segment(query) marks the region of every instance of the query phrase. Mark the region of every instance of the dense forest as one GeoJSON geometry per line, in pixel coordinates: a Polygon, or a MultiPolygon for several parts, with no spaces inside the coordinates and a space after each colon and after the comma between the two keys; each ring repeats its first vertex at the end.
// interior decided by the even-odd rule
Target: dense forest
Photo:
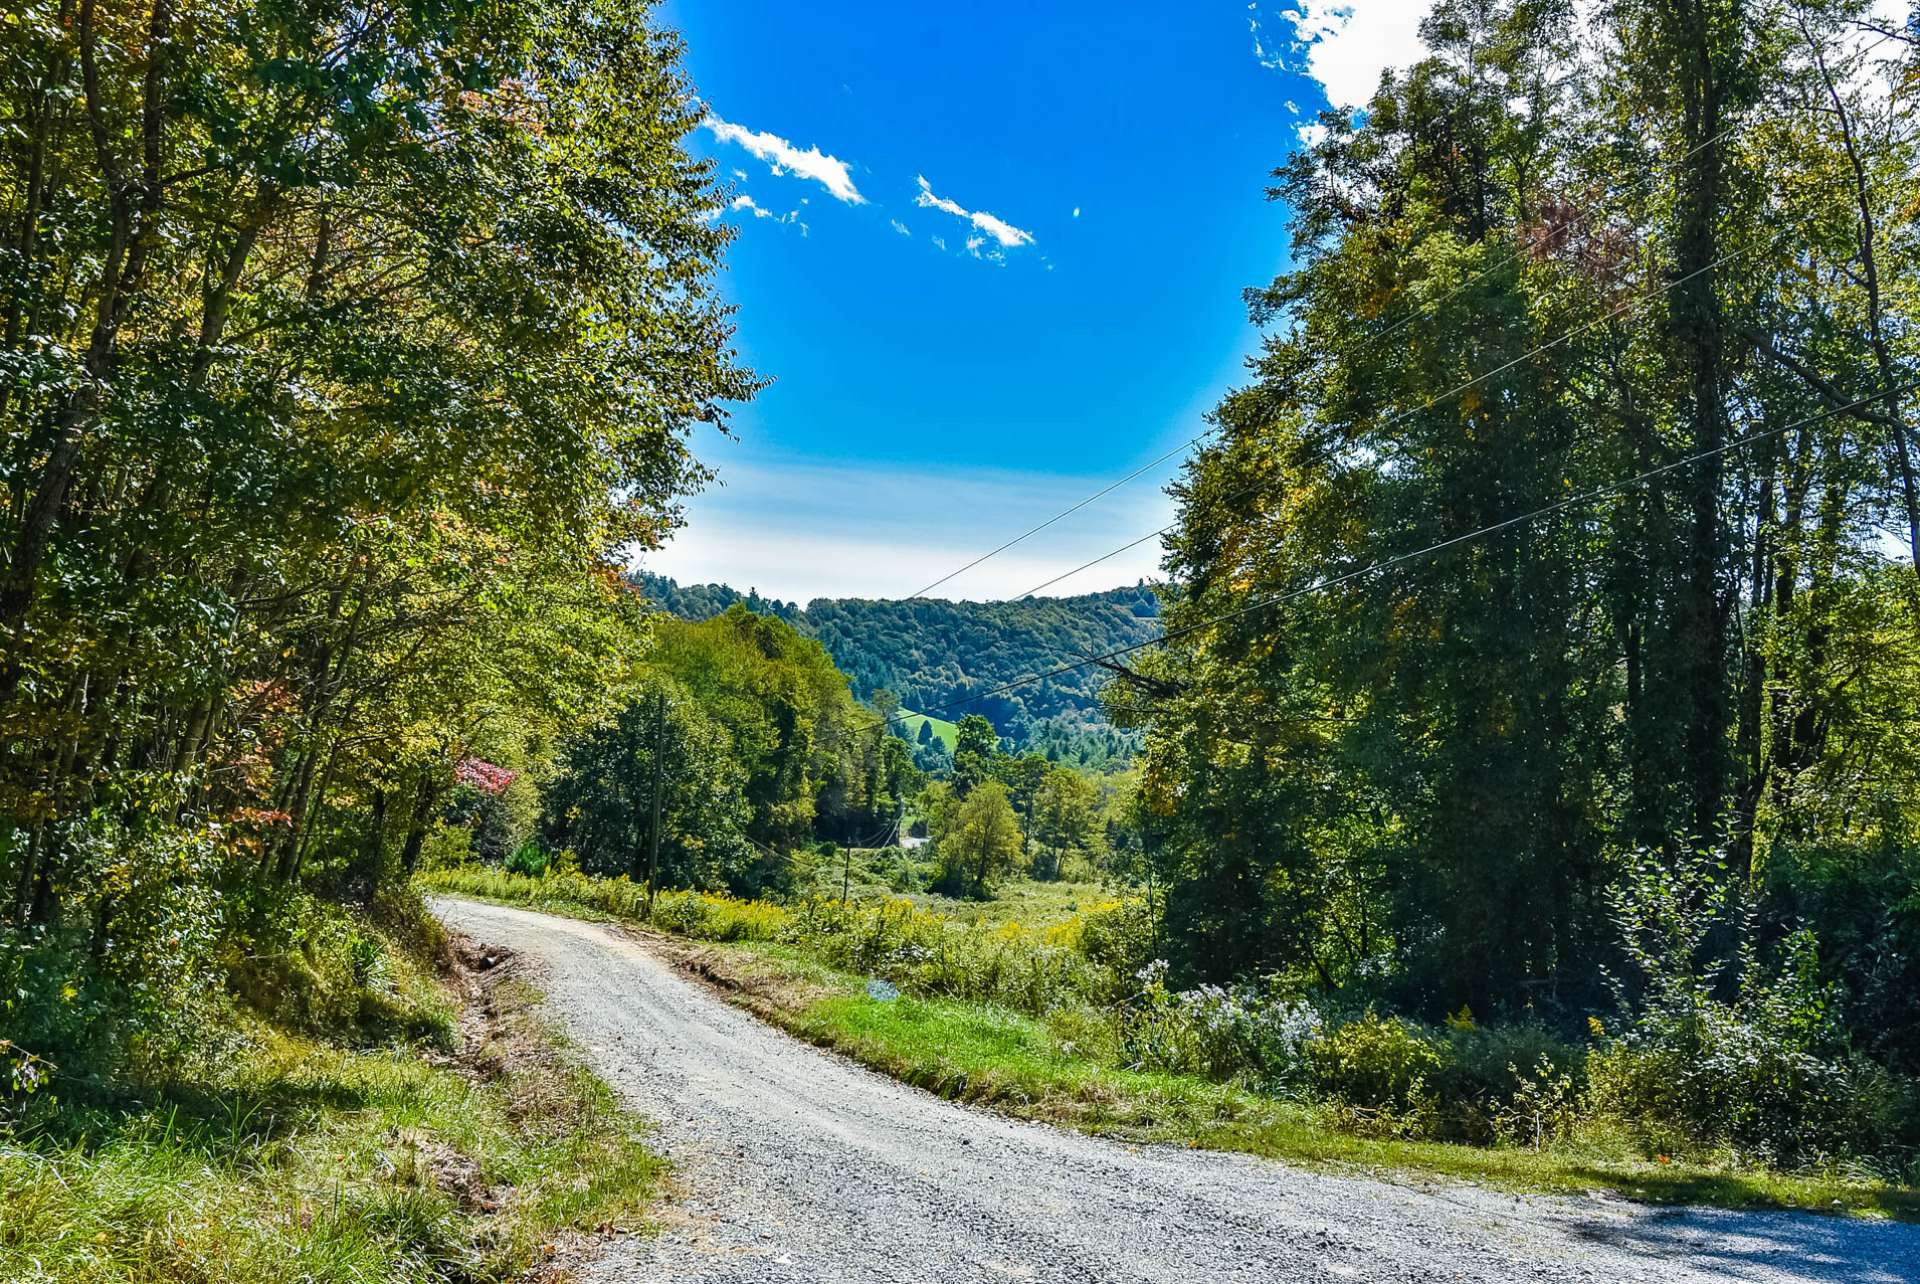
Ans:
{"type": "Polygon", "coordinates": [[[1326,115],[1324,137],[1277,170],[1272,192],[1293,220],[1293,266],[1248,298],[1270,337],[1176,488],[1181,523],[1169,546],[1168,641],[1110,701],[1117,718],[1146,732],[1145,787],[1174,974],[1208,982],[1256,975],[1435,1021],[1450,1014],[1623,1029],[1610,1087],[1643,1113],[1746,1132],[1745,1145],[1805,1154],[1798,1126],[1833,1100],[1895,1102],[1854,1138],[1914,1137],[1920,1053],[1920,756],[1914,749],[1920,694],[1920,441],[1914,426],[1920,367],[1920,137],[1914,112],[1920,25],[1883,31],[1846,0],[1766,7],[1615,0],[1590,29],[1564,4],[1450,0],[1422,28],[1432,56],[1384,79],[1362,116],[1326,115]]]}
{"type": "Polygon", "coordinates": [[[712,277],[728,237],[711,171],[681,146],[700,118],[673,37],[653,27],[645,5],[584,0],[364,9],[308,3],[103,6],[54,0],[16,7],[0,30],[0,461],[0,1018],[0,1084],[53,1084],[60,1100],[149,1089],[227,1046],[238,997],[293,1003],[330,947],[356,938],[331,906],[394,906],[469,757],[520,768],[543,759],[560,738],[616,710],[644,625],[618,574],[632,548],[656,545],[677,521],[676,500],[705,478],[685,440],[759,385],[737,362],[712,277]]]}
{"type": "Polygon", "coordinates": [[[1156,636],[1160,606],[1156,593],[1146,585],[1072,597],[979,602],[926,598],[908,600],[818,599],[803,606],[740,593],[724,585],[682,586],[665,577],[637,571],[631,578],[650,601],[686,619],[706,619],[739,602],[757,613],[776,615],[824,645],[864,700],[885,689],[906,709],[928,713],[963,704],[948,720],[970,712],[986,717],[1013,746],[1092,766],[1125,759],[1134,738],[1114,732],[1098,699],[1109,675],[1097,666],[1000,691],[995,688],[1059,666],[1064,659],[1101,654],[1156,636]]]}

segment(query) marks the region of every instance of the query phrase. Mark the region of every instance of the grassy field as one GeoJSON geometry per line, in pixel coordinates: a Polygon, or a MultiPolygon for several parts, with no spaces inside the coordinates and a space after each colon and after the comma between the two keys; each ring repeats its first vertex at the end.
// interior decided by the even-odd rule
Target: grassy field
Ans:
{"type": "Polygon", "coordinates": [[[1047,882],[1024,879],[1007,883],[992,900],[978,901],[957,899],[930,892],[914,892],[905,895],[918,906],[944,915],[958,922],[999,925],[1011,923],[1039,929],[1069,920],[1077,915],[1114,903],[1116,892],[1095,881],[1071,881],[1047,882]]]}
{"type": "Polygon", "coordinates": [[[487,1017],[470,1013],[455,1026],[449,1004],[443,1044],[356,1048],[253,1023],[243,1029],[244,1046],[202,1082],[170,1085],[145,1101],[63,1108],[0,1132],[0,1279],[37,1284],[328,1284],[393,1279],[510,1280],[553,1255],[557,1237],[637,1225],[660,1177],[659,1163],[644,1145],[642,1126],[531,1015],[535,991],[507,980],[486,996],[487,1017]]]}
{"type": "MultiPolygon", "coordinates": [[[[1628,1141],[1593,1130],[1539,1150],[1518,1146],[1480,1147],[1362,1135],[1332,1125],[1322,1108],[1192,1076],[1126,1069],[1111,1054],[1112,1030],[1101,1011],[1067,1007],[1040,1019],[990,1003],[910,995],[883,1001],[867,994],[867,977],[828,966],[810,948],[782,939],[771,918],[762,925],[744,921],[746,903],[724,902],[710,923],[725,922],[729,937],[690,943],[661,938],[685,965],[722,988],[733,1001],[804,1039],[948,1098],[988,1106],[1010,1114],[1131,1140],[1229,1150],[1401,1179],[1446,1178],[1521,1190],[1569,1193],[1609,1190],[1637,1200],[1846,1212],[1920,1220],[1920,1192],[1850,1173],[1789,1174],[1640,1157],[1628,1141]]],[[[439,886],[459,893],[598,917],[610,916],[587,879],[572,887],[492,874],[439,878],[439,886]]],[[[1079,889],[1017,888],[995,923],[1035,925],[1099,890],[1085,885],[1079,889]]]]}
{"type": "Polygon", "coordinates": [[[838,850],[830,859],[809,854],[797,861],[795,872],[799,893],[839,897],[844,872],[849,898],[857,903],[900,898],[959,923],[1000,925],[1010,923],[1042,929],[1102,906],[1112,905],[1117,893],[1104,884],[1090,879],[1065,879],[1053,882],[1021,878],[1007,881],[989,901],[954,898],[927,889],[935,877],[932,864],[898,848],[838,850]]]}
{"type": "Polygon", "coordinates": [[[904,729],[910,742],[918,743],[921,724],[931,724],[932,735],[939,739],[950,753],[956,748],[958,724],[931,716],[920,714],[904,709],[898,709],[895,716],[904,729]]]}

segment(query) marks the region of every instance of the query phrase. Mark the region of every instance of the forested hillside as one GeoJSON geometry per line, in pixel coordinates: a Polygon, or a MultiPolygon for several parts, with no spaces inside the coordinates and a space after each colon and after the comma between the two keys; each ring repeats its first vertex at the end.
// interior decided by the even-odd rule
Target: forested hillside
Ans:
{"type": "Polygon", "coordinates": [[[684,618],[703,620],[739,602],[758,612],[776,614],[824,644],[861,699],[887,689],[908,709],[930,713],[963,701],[974,701],[948,718],[979,712],[1017,747],[1052,748],[1070,755],[1091,739],[1120,751],[1129,742],[1111,734],[1098,697],[1109,675],[1093,666],[975,700],[996,686],[1151,638],[1158,633],[1159,599],[1151,587],[1139,586],[1074,597],[978,602],[923,598],[909,600],[817,599],[802,607],[738,592],[724,585],[681,586],[663,577],[637,571],[632,578],[650,600],[684,618]]]}

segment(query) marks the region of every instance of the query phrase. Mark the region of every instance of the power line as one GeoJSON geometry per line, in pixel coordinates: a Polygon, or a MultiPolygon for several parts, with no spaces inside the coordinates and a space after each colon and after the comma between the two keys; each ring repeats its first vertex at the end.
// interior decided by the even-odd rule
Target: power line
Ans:
{"type": "Polygon", "coordinates": [[[1213,431],[1209,429],[1158,457],[1068,508],[1016,536],[970,562],[908,595],[909,599],[923,596],[932,589],[945,584],[1100,499],[1203,441],[1213,431]]]}
{"type": "MultiPolygon", "coordinates": [[[[973,559],[966,564],[907,595],[909,599],[921,597],[1052,526],[1205,441],[1216,429],[1209,428],[1074,504],[973,559]]],[[[1492,273],[1518,261],[1529,247],[1519,243],[1439,297],[1403,314],[1398,320],[1361,341],[1364,348],[1379,344],[1409,324],[1447,304],[1492,273]]],[[[1016,596],[1013,600],[1025,598],[1153,538],[1150,534],[1016,596]]],[[[1673,163],[1676,167],[1725,138],[1731,129],[1731,125],[1682,154],[1673,163]]],[[[1651,183],[1657,175],[1649,174],[1625,187],[1628,192],[1651,183]]],[[[1549,236],[1549,241],[1572,230],[1574,223],[1567,222],[1549,236]]]]}
{"type": "MultiPolygon", "coordinates": [[[[1446,400],[1469,390],[1565,343],[1606,322],[1662,296],[1704,274],[1753,252],[1749,249],[1724,254],[1687,275],[1667,282],[1655,290],[1639,295],[1555,338],[1542,343],[1525,353],[1434,396],[1422,404],[1399,412],[1379,427],[1383,431],[1446,400]]],[[[1176,520],[1019,594],[1015,600],[1026,598],[1150,540],[1174,531],[1181,524],[1176,520]]],[[[1230,502],[1271,486],[1271,482],[1261,480],[1226,495],[1221,502],[1230,502]]]]}
{"type": "Polygon", "coordinates": [[[1300,588],[1276,594],[1148,639],[1049,670],[1019,678],[932,711],[935,715],[951,712],[1014,689],[1094,665],[1112,662],[1155,645],[1162,645],[1210,626],[1293,601],[1548,516],[1594,499],[1617,493],[1686,467],[1855,410],[1881,398],[1914,390],[1920,381],[1901,385],[1891,385],[1854,400],[1771,429],[1755,432],[1719,446],[1687,455],[1620,481],[1593,488],[1524,513],[1339,575],[1327,577],[1300,588]]]}
{"type": "MultiPolygon", "coordinates": [[[[1543,342],[1524,353],[1429,398],[1426,402],[1395,414],[1380,426],[1383,431],[1570,341],[1591,330],[1667,294],[1690,281],[1754,252],[1750,249],[1721,254],[1706,265],[1638,295],[1556,337],[1543,342]]],[[[1168,534],[1180,526],[1177,520],[1018,595],[1022,599],[1149,540],[1168,534]]],[[[1076,653],[1081,659],[1067,667],[997,687],[956,702],[948,708],[961,708],[1031,681],[1037,681],[1114,658],[1076,653]]],[[[1257,481],[1227,494],[1220,502],[1230,502],[1274,485],[1272,481],[1257,481]]],[[[898,714],[876,723],[874,729],[890,724],[898,714]]],[[[1150,641],[1120,652],[1121,655],[1154,643],[1150,641]]]]}

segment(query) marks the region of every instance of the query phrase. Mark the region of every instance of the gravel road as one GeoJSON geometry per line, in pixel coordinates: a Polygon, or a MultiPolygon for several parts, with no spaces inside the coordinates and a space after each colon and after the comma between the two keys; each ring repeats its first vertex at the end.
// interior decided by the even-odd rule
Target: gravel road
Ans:
{"type": "Polygon", "coordinates": [[[1115,1281],[1190,1284],[1199,1281],[1841,1281],[1920,1282],[1920,1226],[1799,1215],[1660,1210],[1609,1199],[1522,1198],[1462,1185],[1406,1185],[1318,1173],[1252,1157],[1116,1143],[950,1104],[801,1043],[730,1006],[617,928],[481,904],[441,899],[434,908],[452,927],[530,959],[550,1013],[566,1025],[594,1067],[633,1107],[660,1122],[657,1143],[674,1165],[676,1193],[657,1238],[624,1237],[575,1269],[582,1284],[680,1280],[772,1284],[840,1282],[1115,1281]]]}

